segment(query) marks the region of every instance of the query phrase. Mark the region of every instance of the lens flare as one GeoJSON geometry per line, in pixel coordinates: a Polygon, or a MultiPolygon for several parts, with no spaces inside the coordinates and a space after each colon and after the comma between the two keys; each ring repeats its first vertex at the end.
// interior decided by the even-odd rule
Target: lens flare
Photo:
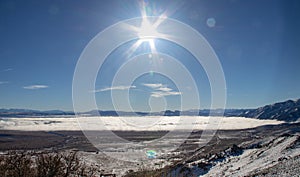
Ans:
{"type": "MultiPolygon", "coordinates": [[[[173,57],[160,53],[159,49],[156,53],[155,39],[160,39],[172,42],[182,47],[192,54],[202,66],[208,78],[211,90],[211,108],[221,108],[219,112],[213,115],[209,115],[209,119],[207,124],[201,134],[199,147],[205,146],[214,136],[222,120],[226,101],[226,83],[222,66],[218,58],[213,49],[205,38],[196,30],[186,24],[163,15],[155,17],[147,15],[144,10],[142,17],[124,20],[110,26],[97,34],[88,44],[81,54],[76,66],[73,77],[72,88],[72,96],[74,112],[77,113],[82,109],[95,110],[99,109],[95,95],[89,91],[94,90],[97,77],[107,58],[112,52],[122,45],[131,41],[135,40],[130,48],[125,54],[132,54],[145,42],[149,44],[149,48],[152,52],[137,54],[120,67],[112,79],[112,87],[132,85],[135,79],[141,75],[148,74],[155,77],[154,73],[162,74],[173,81],[178,89],[178,92],[172,92],[167,94],[181,95],[181,107],[180,111],[187,105],[194,104],[196,108],[200,108],[200,103],[198,90],[194,79],[197,75],[193,76],[185,66],[173,57]],[[189,91],[190,97],[184,92],[187,85],[184,83],[191,83],[196,86],[189,91]],[[154,62],[162,62],[157,65],[154,62]]],[[[174,129],[170,131],[162,137],[154,140],[139,142],[133,142],[116,135],[107,125],[105,121],[110,121],[110,119],[102,119],[97,111],[99,117],[91,118],[82,118],[82,115],[76,115],[79,124],[84,134],[93,145],[108,156],[120,160],[134,162],[147,160],[150,158],[159,158],[159,154],[173,152],[183,144],[184,142],[197,127],[196,123],[198,116],[188,120],[180,117],[176,118],[176,123],[174,129]],[[172,137],[178,137],[179,133],[181,138],[172,140],[172,137]],[[106,131],[90,131],[92,127],[93,130],[108,130],[106,131]],[[119,150],[124,148],[128,150],[122,151],[119,150]],[[153,152],[154,148],[157,153],[153,152]],[[111,142],[114,142],[113,147],[111,142]]],[[[128,98],[129,92],[124,92],[124,96],[116,94],[112,91],[111,97],[113,104],[114,110],[120,110],[124,107],[128,110],[134,111],[131,106],[128,98]]],[[[141,130],[145,131],[145,127],[149,127],[149,131],[153,127],[141,120],[137,127],[141,130]]],[[[162,87],[163,93],[171,91],[166,88],[162,87]]],[[[153,96],[165,96],[157,93],[153,96]]]]}
{"type": "Polygon", "coordinates": [[[141,25],[138,31],[138,35],[140,39],[152,39],[159,35],[159,34],[156,29],[158,27],[156,26],[155,25],[150,23],[146,17],[143,17],[143,20],[141,25]]]}
{"type": "Polygon", "coordinates": [[[153,22],[149,21],[149,20],[146,9],[146,3],[144,2],[140,4],[141,8],[141,15],[143,20],[142,21],[140,26],[139,27],[133,26],[128,26],[137,33],[138,39],[129,49],[127,53],[127,57],[130,57],[138,48],[138,47],[144,43],[148,43],[149,46],[152,54],[157,53],[155,44],[155,40],[158,36],[162,36],[162,34],[157,31],[158,26],[168,17],[164,14],[160,15],[155,22],[153,22]]]}

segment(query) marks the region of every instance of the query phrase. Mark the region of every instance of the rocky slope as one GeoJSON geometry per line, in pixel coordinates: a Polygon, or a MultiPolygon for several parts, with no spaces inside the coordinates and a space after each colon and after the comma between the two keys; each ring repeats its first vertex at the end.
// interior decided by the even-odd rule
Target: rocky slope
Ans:
{"type": "Polygon", "coordinates": [[[296,100],[290,100],[283,102],[276,103],[271,105],[267,105],[263,107],[257,108],[259,109],[248,110],[238,115],[238,116],[245,117],[263,119],[274,119],[289,122],[297,121],[300,117],[300,99],[296,100]]]}
{"type": "Polygon", "coordinates": [[[256,129],[256,130],[252,138],[236,145],[235,144],[228,148],[212,154],[210,153],[203,157],[203,150],[196,151],[193,155],[172,168],[168,170],[168,174],[180,176],[203,176],[207,177],[214,176],[234,177],[245,176],[284,176],[288,177],[293,176],[298,176],[300,173],[300,134],[299,123],[292,124],[285,124],[278,126],[263,127],[256,129]]]}

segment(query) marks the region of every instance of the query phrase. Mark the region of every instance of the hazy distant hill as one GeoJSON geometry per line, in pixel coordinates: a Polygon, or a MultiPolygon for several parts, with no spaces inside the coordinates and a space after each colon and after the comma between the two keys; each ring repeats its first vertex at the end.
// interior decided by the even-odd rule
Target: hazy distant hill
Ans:
{"type": "Polygon", "coordinates": [[[244,112],[237,116],[245,117],[263,119],[273,119],[285,121],[290,122],[295,121],[300,118],[300,99],[297,100],[290,100],[283,102],[276,103],[271,105],[267,105],[263,107],[261,107],[257,109],[249,110],[244,112]]]}
{"type": "Polygon", "coordinates": [[[61,116],[66,115],[64,116],[70,115],[74,115],[74,113],[72,112],[67,112],[59,110],[55,110],[41,111],[37,110],[23,109],[0,109],[0,117],[24,117],[29,116],[27,117],[42,116],[61,116]]]}
{"type": "MultiPolygon", "coordinates": [[[[176,110],[174,111],[168,110],[160,112],[155,112],[151,113],[145,112],[137,112],[115,111],[110,111],[94,110],[86,112],[78,113],[86,116],[99,116],[97,115],[106,116],[180,116],[178,115],[187,116],[197,116],[195,115],[204,116],[219,116],[223,115],[227,117],[245,117],[263,119],[273,119],[280,120],[288,122],[296,121],[300,116],[300,99],[294,101],[290,100],[269,105],[255,109],[225,109],[227,110],[218,109],[208,110],[210,109],[196,110],[192,110],[180,111],[176,110]]],[[[0,109],[0,117],[23,117],[46,116],[70,116],[75,115],[74,112],[67,112],[59,110],[42,111],[25,109],[0,109]]]]}

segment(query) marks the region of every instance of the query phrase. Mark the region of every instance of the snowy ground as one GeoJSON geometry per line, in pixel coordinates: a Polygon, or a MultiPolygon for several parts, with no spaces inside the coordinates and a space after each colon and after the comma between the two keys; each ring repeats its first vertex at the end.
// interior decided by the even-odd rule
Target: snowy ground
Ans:
{"type": "MultiPolygon", "coordinates": [[[[294,136],[285,136],[273,138],[269,138],[271,139],[262,143],[260,148],[255,148],[244,151],[241,155],[228,157],[226,160],[218,163],[212,168],[210,170],[205,176],[250,176],[253,174],[264,172],[262,176],[269,174],[270,169],[275,169],[273,168],[280,169],[277,167],[282,167],[282,164],[287,164],[282,162],[288,162],[292,161],[292,163],[288,163],[291,165],[296,163],[299,164],[298,158],[300,155],[299,147],[295,147],[295,145],[299,140],[299,134],[294,136]],[[297,161],[292,159],[297,158],[297,161]]],[[[280,170],[275,170],[277,174],[272,176],[292,176],[296,173],[290,174],[288,169],[291,168],[286,165],[287,169],[279,171],[280,170]]],[[[297,168],[299,174],[299,165],[297,168]]],[[[292,169],[295,170],[295,168],[292,169]]]]}
{"type": "Polygon", "coordinates": [[[208,145],[193,152],[177,165],[167,169],[169,174],[174,174],[174,176],[202,176],[206,177],[215,176],[233,177],[246,176],[279,176],[288,177],[292,176],[298,177],[300,173],[300,134],[299,123],[284,124],[273,126],[267,126],[246,130],[252,133],[243,138],[243,136],[238,137],[237,133],[244,134],[242,130],[221,131],[216,134],[218,140],[216,143],[206,144],[208,145]],[[231,136],[223,136],[223,139],[220,135],[234,135],[237,137],[231,136]],[[233,140],[233,144],[229,142],[233,140]]]}
{"type": "Polygon", "coordinates": [[[190,117],[186,116],[178,117],[167,117],[162,117],[92,117],[70,118],[46,118],[42,117],[38,118],[0,118],[0,129],[5,130],[11,130],[42,131],[73,130],[81,130],[80,126],[86,130],[118,130],[131,131],[129,130],[138,131],[149,131],[183,129],[187,129],[202,130],[208,127],[211,129],[232,129],[242,129],[251,128],[263,125],[279,124],[284,122],[273,120],[261,120],[248,118],[236,117],[227,117],[223,118],[219,117],[215,117],[211,118],[207,117],[190,117]]]}
{"type": "MultiPolygon", "coordinates": [[[[186,151],[178,150],[172,151],[173,147],[176,149],[180,141],[184,142],[185,138],[180,131],[173,134],[167,139],[160,140],[149,143],[143,139],[147,134],[142,133],[149,131],[149,134],[154,137],[153,132],[160,131],[185,130],[185,129],[194,130],[214,129],[231,130],[238,130],[234,133],[230,133],[218,134],[217,139],[223,139],[227,141],[236,137],[236,133],[246,135],[251,134],[251,130],[245,130],[247,133],[242,133],[240,129],[252,128],[265,125],[276,125],[284,122],[273,120],[262,120],[238,117],[215,117],[211,118],[207,117],[193,117],[183,116],[181,117],[92,117],[70,118],[47,118],[43,117],[37,118],[0,118],[0,130],[44,131],[48,132],[67,131],[80,131],[82,126],[86,130],[97,130],[103,133],[108,132],[102,130],[110,130],[119,131],[124,134],[129,132],[128,137],[141,138],[141,142],[135,142],[135,149],[131,145],[125,146],[121,143],[113,141],[113,137],[109,134],[101,137],[101,151],[112,156],[117,155],[123,155],[131,162],[110,158],[96,151],[92,152],[86,151],[80,151],[79,154],[82,160],[89,164],[98,164],[100,169],[105,169],[105,173],[113,173],[119,176],[125,175],[128,170],[132,170],[137,171],[143,169],[152,169],[161,168],[176,160],[177,155],[181,153],[188,153],[190,147],[199,148],[199,146],[194,146],[202,143],[203,139],[199,138],[198,133],[189,138],[189,143],[185,143],[186,151]],[[146,154],[147,150],[155,150],[158,154],[158,158],[148,159],[146,154]],[[130,151],[136,158],[129,158],[130,151]]],[[[221,166],[228,168],[238,168],[243,165],[232,157],[232,162],[236,161],[235,164],[228,164],[229,167],[224,163],[217,164],[211,170],[209,174],[215,174],[213,170],[223,169],[221,166]]],[[[239,158],[245,158],[245,161],[249,160],[248,153],[255,153],[253,149],[246,152],[239,158]]],[[[253,162],[254,167],[256,163],[267,163],[269,159],[261,159],[263,160],[253,162]]],[[[277,152],[273,158],[280,158],[280,146],[277,152]]],[[[76,139],[70,139],[71,136],[67,136],[65,144],[76,139]]],[[[286,139],[287,145],[295,139],[286,139]]],[[[250,164],[242,168],[252,168],[250,164]]],[[[226,175],[227,170],[224,169],[226,175]]],[[[182,158],[177,159],[181,160],[182,158]]]]}

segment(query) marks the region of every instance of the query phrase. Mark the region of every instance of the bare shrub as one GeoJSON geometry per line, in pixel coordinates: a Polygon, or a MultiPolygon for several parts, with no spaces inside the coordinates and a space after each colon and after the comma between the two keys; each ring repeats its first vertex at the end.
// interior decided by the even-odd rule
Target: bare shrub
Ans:
{"type": "Polygon", "coordinates": [[[80,177],[91,177],[95,176],[96,172],[97,172],[97,168],[93,166],[87,166],[86,164],[82,164],[78,170],[77,169],[76,175],[80,177]]]}
{"type": "Polygon", "coordinates": [[[64,153],[39,153],[41,154],[33,153],[25,153],[24,151],[20,152],[12,151],[5,155],[0,155],[0,176],[3,177],[67,177],[71,176],[74,177],[78,176],[83,177],[91,177],[96,175],[97,169],[92,165],[89,166],[79,160],[76,152],[64,153]]]}
{"type": "Polygon", "coordinates": [[[27,155],[24,151],[17,153],[15,151],[11,151],[7,156],[1,158],[0,166],[1,172],[0,171],[1,176],[14,177],[29,177],[33,176],[31,168],[32,164],[32,162],[30,156],[27,155]]]}
{"type": "Polygon", "coordinates": [[[76,152],[71,152],[68,154],[63,154],[62,157],[63,160],[65,165],[65,172],[64,177],[66,177],[70,175],[71,174],[72,174],[76,173],[82,164],[80,162],[76,154],[76,152]]]}
{"type": "Polygon", "coordinates": [[[39,154],[36,160],[36,176],[39,177],[49,177],[62,176],[64,173],[64,165],[61,159],[62,159],[62,156],[59,154],[39,154]]]}

